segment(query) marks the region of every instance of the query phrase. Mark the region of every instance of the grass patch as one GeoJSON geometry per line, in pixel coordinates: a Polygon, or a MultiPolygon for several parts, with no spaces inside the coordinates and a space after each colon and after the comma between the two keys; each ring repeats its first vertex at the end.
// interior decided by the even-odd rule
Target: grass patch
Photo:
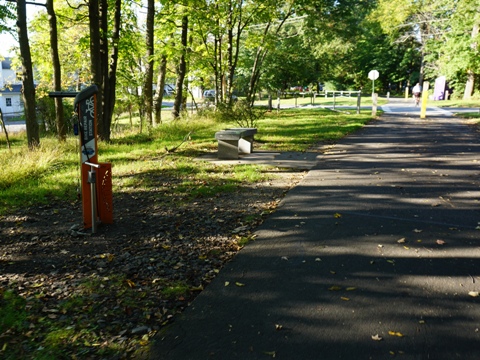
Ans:
{"type": "Polygon", "coordinates": [[[471,99],[473,100],[450,100],[436,101],[434,102],[436,106],[442,107],[446,107],[475,108],[480,108],[480,99],[475,99],[477,100],[471,99]]]}
{"type": "Polygon", "coordinates": [[[281,111],[278,115],[275,111],[270,113],[265,119],[257,121],[260,129],[256,137],[260,143],[260,149],[271,149],[279,151],[305,151],[314,144],[321,142],[328,142],[335,141],[362,127],[367,122],[371,119],[371,112],[362,112],[359,114],[346,114],[323,109],[305,109],[301,110],[293,109],[281,111]]]}
{"type": "MultiPolygon", "coordinates": [[[[220,192],[230,192],[243,183],[252,183],[268,179],[269,175],[258,166],[219,166],[204,162],[192,162],[192,158],[201,153],[216,151],[217,145],[213,135],[218,130],[236,125],[232,123],[219,122],[209,118],[191,117],[176,121],[166,122],[139,135],[137,127],[113,135],[110,143],[99,142],[99,160],[113,163],[113,192],[146,191],[160,191],[184,194],[186,202],[193,198],[211,196],[220,192]],[[168,151],[178,147],[174,153],[168,151]]],[[[77,139],[72,136],[64,143],[60,143],[53,137],[41,138],[41,148],[35,151],[27,150],[25,134],[12,134],[12,151],[7,150],[4,139],[0,138],[0,215],[36,204],[42,204],[54,201],[76,201],[79,183],[78,146],[77,139]]],[[[259,132],[256,138],[256,148],[279,151],[305,151],[315,143],[336,140],[362,127],[372,117],[368,110],[358,115],[333,112],[329,110],[314,108],[310,109],[293,109],[267,113],[265,118],[258,121],[259,132]]]]}
{"type": "Polygon", "coordinates": [[[177,299],[182,297],[187,296],[190,290],[188,284],[179,281],[179,282],[170,285],[165,287],[161,292],[164,297],[168,299],[177,299]]]}
{"type": "Polygon", "coordinates": [[[25,299],[19,296],[8,290],[4,291],[0,288],[0,334],[5,332],[8,330],[21,330],[25,326],[24,322],[26,321],[28,315],[25,307],[26,303],[25,299]]]}
{"type": "Polygon", "coordinates": [[[457,117],[463,118],[466,119],[471,119],[473,120],[478,119],[480,122],[480,111],[477,112],[462,113],[458,113],[454,115],[457,117]]]}

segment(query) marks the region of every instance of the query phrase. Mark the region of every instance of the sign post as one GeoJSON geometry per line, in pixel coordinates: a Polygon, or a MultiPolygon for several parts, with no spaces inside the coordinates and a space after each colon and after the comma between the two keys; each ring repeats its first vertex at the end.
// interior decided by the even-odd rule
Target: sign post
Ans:
{"type": "Polygon", "coordinates": [[[378,79],[379,75],[379,72],[376,70],[371,70],[368,75],[368,78],[373,81],[372,88],[372,96],[375,92],[375,80],[378,79]]]}
{"type": "Polygon", "coordinates": [[[376,116],[377,108],[377,102],[378,96],[375,92],[375,80],[378,79],[379,75],[379,72],[376,70],[371,70],[368,75],[369,79],[372,80],[373,84],[372,85],[372,116],[374,117],[376,116]]]}

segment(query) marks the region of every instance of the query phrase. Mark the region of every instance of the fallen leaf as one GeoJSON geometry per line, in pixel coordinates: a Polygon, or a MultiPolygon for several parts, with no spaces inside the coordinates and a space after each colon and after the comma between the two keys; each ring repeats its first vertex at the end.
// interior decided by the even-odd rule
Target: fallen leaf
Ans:
{"type": "Polygon", "coordinates": [[[397,239],[397,243],[405,243],[406,242],[406,238],[402,238],[398,240],[397,239]]]}
{"type": "Polygon", "coordinates": [[[339,213],[335,213],[334,216],[334,218],[340,218],[343,216],[339,213]]]}
{"type": "Polygon", "coordinates": [[[321,262],[322,261],[321,258],[316,258],[315,261],[317,262],[321,262]]]}
{"type": "Polygon", "coordinates": [[[372,340],[376,341],[380,341],[384,339],[377,334],[375,335],[373,335],[371,336],[372,340]]]}
{"type": "Polygon", "coordinates": [[[407,246],[404,246],[405,251],[406,250],[407,250],[411,249],[407,246]]]}
{"type": "Polygon", "coordinates": [[[239,287],[243,287],[246,285],[244,283],[236,282],[235,281],[235,285],[239,287]]]}
{"type": "Polygon", "coordinates": [[[395,264],[395,261],[393,260],[387,260],[388,263],[395,264]]]}
{"type": "Polygon", "coordinates": [[[437,239],[436,242],[438,245],[444,245],[445,243],[445,241],[443,240],[437,239]]]}
{"type": "Polygon", "coordinates": [[[479,297],[479,295],[480,295],[478,291],[470,291],[468,294],[469,296],[474,297],[479,297]]]}
{"type": "Polygon", "coordinates": [[[274,351],[265,351],[264,354],[267,355],[271,356],[273,358],[277,357],[276,356],[276,352],[274,351]]]}
{"type": "Polygon", "coordinates": [[[288,257],[284,256],[281,258],[281,260],[288,261],[288,257]]]}
{"type": "Polygon", "coordinates": [[[356,289],[356,287],[348,287],[347,286],[346,291],[355,291],[356,289]]]}
{"type": "Polygon", "coordinates": [[[425,324],[425,320],[419,320],[420,325],[421,324],[425,324]]]}
{"type": "Polygon", "coordinates": [[[128,279],[125,280],[125,281],[130,288],[131,288],[135,287],[135,283],[132,281],[128,279]]]}
{"type": "Polygon", "coordinates": [[[277,324],[275,324],[275,329],[278,331],[283,329],[283,325],[277,324]]]}
{"type": "Polygon", "coordinates": [[[330,291],[338,291],[342,289],[340,286],[333,285],[335,286],[331,286],[331,287],[327,289],[330,291]]]}
{"type": "Polygon", "coordinates": [[[402,337],[404,336],[401,332],[389,331],[388,330],[388,334],[392,336],[402,337]]]}
{"type": "Polygon", "coordinates": [[[225,286],[229,286],[230,282],[229,281],[225,281],[225,286]]]}
{"type": "Polygon", "coordinates": [[[377,248],[381,248],[385,247],[381,244],[376,245],[379,247],[377,248]]]}
{"type": "Polygon", "coordinates": [[[335,275],[336,273],[336,272],[331,270],[330,273],[335,275]]]}
{"type": "Polygon", "coordinates": [[[346,301],[350,301],[350,299],[346,297],[341,297],[341,300],[346,301]]]}
{"type": "Polygon", "coordinates": [[[415,229],[412,231],[416,233],[420,233],[424,230],[415,229]]]}

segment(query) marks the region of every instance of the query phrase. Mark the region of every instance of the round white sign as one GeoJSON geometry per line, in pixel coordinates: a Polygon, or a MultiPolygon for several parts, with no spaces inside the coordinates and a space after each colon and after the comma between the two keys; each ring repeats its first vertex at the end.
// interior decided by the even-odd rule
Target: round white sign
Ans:
{"type": "Polygon", "coordinates": [[[368,77],[370,80],[374,80],[378,79],[379,75],[379,72],[376,70],[371,70],[368,75],[368,77]]]}

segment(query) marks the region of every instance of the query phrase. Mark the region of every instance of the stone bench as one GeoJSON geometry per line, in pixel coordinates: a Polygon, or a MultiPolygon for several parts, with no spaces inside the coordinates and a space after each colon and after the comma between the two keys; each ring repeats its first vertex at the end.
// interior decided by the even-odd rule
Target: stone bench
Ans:
{"type": "Polygon", "coordinates": [[[240,153],[248,154],[253,152],[253,142],[254,136],[257,132],[257,128],[233,128],[229,129],[226,129],[215,133],[215,137],[218,141],[218,159],[238,159],[240,153]]]}

